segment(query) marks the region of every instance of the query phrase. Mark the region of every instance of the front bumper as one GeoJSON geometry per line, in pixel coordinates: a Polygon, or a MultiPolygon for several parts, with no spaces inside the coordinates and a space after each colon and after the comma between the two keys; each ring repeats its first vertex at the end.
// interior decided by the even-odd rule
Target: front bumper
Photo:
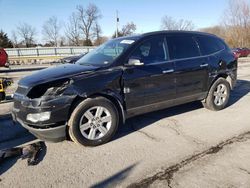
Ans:
{"type": "Polygon", "coordinates": [[[55,97],[51,99],[28,99],[25,97],[19,96],[15,94],[14,97],[14,105],[12,113],[13,120],[19,122],[21,125],[38,138],[45,141],[58,142],[66,139],[66,127],[69,116],[70,108],[71,104],[74,98],[70,96],[65,96],[55,97]],[[50,119],[42,122],[35,123],[27,120],[27,114],[33,114],[40,113],[43,112],[51,112],[50,119]]]}
{"type": "Polygon", "coordinates": [[[58,142],[62,141],[66,139],[66,123],[65,125],[61,125],[56,127],[41,129],[31,127],[23,122],[23,121],[17,118],[16,119],[17,123],[18,122],[32,134],[36,137],[40,139],[40,140],[52,142],[58,142]]]}

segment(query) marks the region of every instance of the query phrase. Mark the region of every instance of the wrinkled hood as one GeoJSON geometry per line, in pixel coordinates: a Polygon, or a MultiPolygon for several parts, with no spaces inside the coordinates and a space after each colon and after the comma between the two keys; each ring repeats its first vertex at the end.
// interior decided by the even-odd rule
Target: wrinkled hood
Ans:
{"type": "Polygon", "coordinates": [[[19,85],[21,85],[27,87],[32,87],[36,85],[44,83],[53,81],[64,78],[70,78],[76,75],[87,72],[96,70],[99,67],[96,67],[88,65],[84,66],[85,65],[71,64],[65,64],[67,65],[62,65],[55,67],[44,69],[33,74],[25,77],[19,81],[19,85]]]}

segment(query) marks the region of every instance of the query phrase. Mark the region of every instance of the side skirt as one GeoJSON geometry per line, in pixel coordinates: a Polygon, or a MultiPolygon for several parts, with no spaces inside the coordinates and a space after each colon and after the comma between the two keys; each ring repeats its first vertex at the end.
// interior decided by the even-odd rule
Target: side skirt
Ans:
{"type": "Polygon", "coordinates": [[[126,119],[142,114],[143,114],[155,111],[160,110],[171,107],[183,104],[190,102],[199,100],[203,100],[207,96],[207,92],[202,92],[204,93],[201,93],[189,96],[183,97],[176,99],[169,100],[167,101],[163,101],[158,103],[150,104],[143,106],[138,107],[130,109],[127,110],[127,112],[126,119]]]}

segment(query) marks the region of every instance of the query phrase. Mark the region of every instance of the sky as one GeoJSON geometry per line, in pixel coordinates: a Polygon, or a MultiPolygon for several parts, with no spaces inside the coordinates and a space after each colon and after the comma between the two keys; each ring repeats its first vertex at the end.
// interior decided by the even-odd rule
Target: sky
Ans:
{"type": "MultiPolygon", "coordinates": [[[[110,36],[115,32],[116,10],[118,11],[120,20],[119,27],[120,26],[132,21],[136,24],[137,28],[136,33],[142,33],[159,30],[161,25],[161,20],[163,16],[167,15],[177,19],[182,19],[191,20],[194,24],[196,28],[202,28],[216,25],[221,22],[223,12],[227,8],[228,0],[209,0],[205,1],[197,0],[0,0],[0,29],[7,33],[10,38],[11,36],[11,31],[16,29],[19,23],[27,23],[35,27],[37,31],[37,40],[42,41],[42,26],[46,20],[52,16],[56,16],[62,23],[66,23],[68,21],[68,17],[75,11],[77,5],[81,5],[85,7],[90,3],[94,3],[100,9],[102,16],[99,22],[103,31],[103,35],[110,36]]],[[[62,34],[63,32],[64,28],[62,27],[62,34]]]]}

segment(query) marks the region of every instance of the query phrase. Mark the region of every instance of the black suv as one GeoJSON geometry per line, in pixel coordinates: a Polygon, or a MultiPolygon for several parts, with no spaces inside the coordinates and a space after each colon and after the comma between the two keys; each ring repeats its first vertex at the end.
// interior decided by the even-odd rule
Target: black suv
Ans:
{"type": "Polygon", "coordinates": [[[223,40],[213,35],[197,32],[173,31],[161,31],[134,36],[119,38],[109,41],[84,56],[74,64],[69,64],[43,70],[22,79],[14,96],[13,118],[37,137],[44,140],[53,141],[64,140],[68,134],[72,140],[83,145],[94,146],[108,142],[115,133],[119,124],[124,123],[127,118],[137,115],[193,101],[200,100],[206,108],[213,110],[222,110],[228,102],[230,93],[236,83],[237,75],[237,61],[233,54],[223,40]]]}

